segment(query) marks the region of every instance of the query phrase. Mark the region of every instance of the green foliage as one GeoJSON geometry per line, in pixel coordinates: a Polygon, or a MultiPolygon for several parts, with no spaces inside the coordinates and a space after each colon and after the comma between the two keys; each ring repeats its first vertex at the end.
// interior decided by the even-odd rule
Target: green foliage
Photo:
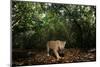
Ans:
{"type": "Polygon", "coordinates": [[[96,46],[96,10],[95,12],[96,8],[95,6],[85,6],[81,5],[63,4],[45,3],[28,2],[20,1],[12,1],[12,13],[11,18],[12,16],[12,32],[13,38],[12,36],[13,43],[13,47],[16,48],[45,48],[47,40],[65,40],[67,42],[66,47],[67,48],[73,47],[74,48],[91,48],[95,48],[96,46]]]}

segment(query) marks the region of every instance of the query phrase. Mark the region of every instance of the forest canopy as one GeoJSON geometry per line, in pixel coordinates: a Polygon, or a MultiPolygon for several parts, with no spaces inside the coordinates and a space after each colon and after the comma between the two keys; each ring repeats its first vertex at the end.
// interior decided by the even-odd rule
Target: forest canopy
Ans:
{"type": "Polygon", "coordinates": [[[91,48],[96,48],[96,8],[95,6],[85,5],[66,4],[46,3],[34,2],[18,1],[12,1],[12,10],[11,14],[12,22],[11,20],[12,36],[12,47],[15,48],[39,48],[44,49],[46,46],[47,41],[52,40],[59,40],[66,41],[66,48],[82,48],[86,49],[91,48]]]}

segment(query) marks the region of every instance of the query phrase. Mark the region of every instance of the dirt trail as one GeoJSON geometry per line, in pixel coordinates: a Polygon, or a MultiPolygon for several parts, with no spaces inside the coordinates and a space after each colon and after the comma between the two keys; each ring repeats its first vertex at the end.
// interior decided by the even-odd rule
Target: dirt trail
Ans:
{"type": "Polygon", "coordinates": [[[30,50],[26,50],[20,49],[22,50],[16,49],[18,50],[14,50],[12,55],[13,57],[12,65],[15,66],[30,65],[36,65],[51,64],[66,63],[70,63],[83,62],[96,61],[96,51],[89,52],[91,51],[84,52],[78,49],[65,49],[64,57],[62,59],[58,60],[56,59],[54,55],[48,56],[50,57],[46,56],[46,51],[38,51],[30,50]]]}

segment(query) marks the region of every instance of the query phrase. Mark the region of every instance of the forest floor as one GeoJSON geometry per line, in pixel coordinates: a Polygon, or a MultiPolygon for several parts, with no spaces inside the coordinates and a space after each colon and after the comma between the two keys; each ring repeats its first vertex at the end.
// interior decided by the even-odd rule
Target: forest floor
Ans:
{"type": "Polygon", "coordinates": [[[65,49],[64,56],[62,59],[58,60],[56,58],[54,55],[48,56],[47,57],[46,51],[41,51],[43,50],[37,51],[33,50],[29,49],[30,50],[20,49],[14,49],[12,55],[13,59],[12,57],[12,65],[15,66],[19,66],[34,65],[39,65],[48,64],[52,64],[67,63],[72,63],[81,62],[85,62],[96,61],[96,50],[92,49],[94,50],[83,51],[79,49],[69,48],[71,49],[65,49]]]}

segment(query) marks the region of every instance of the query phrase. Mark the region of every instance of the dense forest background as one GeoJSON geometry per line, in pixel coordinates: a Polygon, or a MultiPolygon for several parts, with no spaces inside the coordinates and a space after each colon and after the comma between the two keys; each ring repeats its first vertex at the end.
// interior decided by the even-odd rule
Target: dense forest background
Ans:
{"type": "Polygon", "coordinates": [[[66,48],[74,48],[87,49],[96,48],[96,8],[95,6],[83,5],[64,4],[46,3],[30,2],[18,1],[12,1],[12,10],[11,15],[12,19],[11,23],[12,31],[12,47],[15,48],[19,48],[24,49],[22,48],[29,49],[46,49],[46,45],[47,41],[52,40],[62,40],[66,41],[66,48]]]}

